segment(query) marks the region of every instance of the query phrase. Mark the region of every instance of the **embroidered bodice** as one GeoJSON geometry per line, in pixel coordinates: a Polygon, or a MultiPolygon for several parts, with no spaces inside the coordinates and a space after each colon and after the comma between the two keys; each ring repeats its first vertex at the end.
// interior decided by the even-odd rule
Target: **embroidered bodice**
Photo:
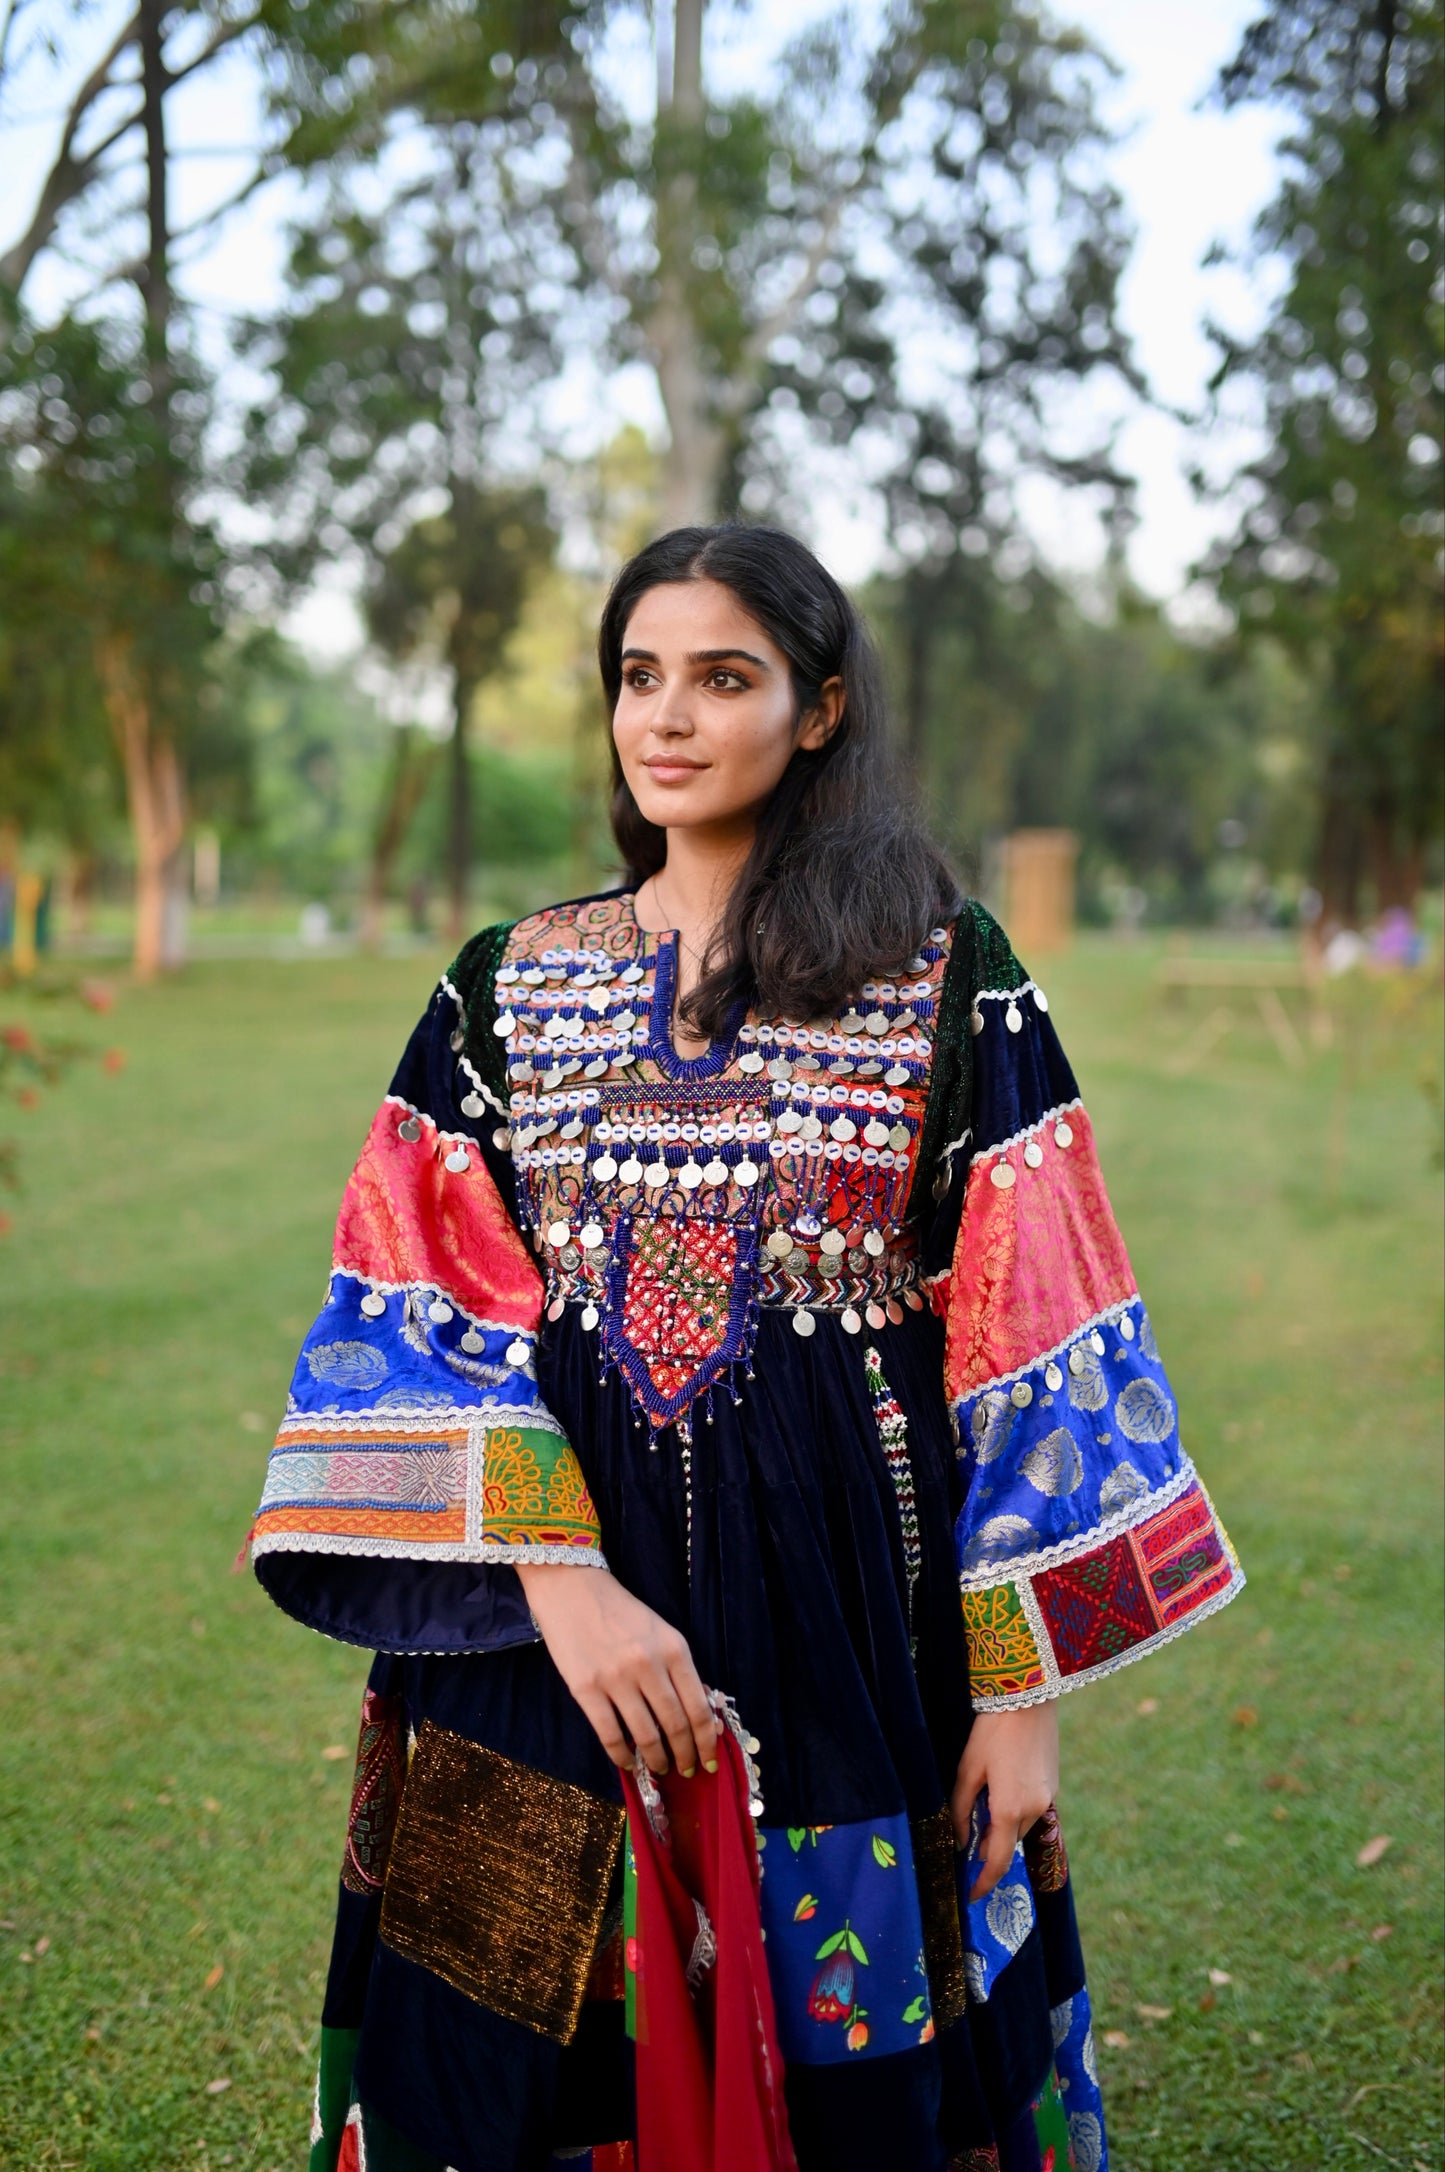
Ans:
{"type": "Polygon", "coordinates": [[[605,1538],[585,1480],[589,1435],[605,1397],[624,1396],[648,1443],[688,1454],[694,1425],[720,1398],[745,1438],[760,1323],[771,1314],[793,1330],[769,1341],[772,1387],[813,1408],[812,1365],[857,1365],[874,1457],[896,1494],[902,1556],[911,1578],[909,1412],[889,1350],[943,1346],[935,1381],[958,1441],[957,1560],[975,1703],[1033,1703],[1124,1663],[1228,1601],[1243,1577],[1180,1439],[1174,1400],[1099,1171],[1091,1126],[1040,991],[980,905],[933,931],[896,977],[867,984],[847,1012],[824,1022],[741,1014],[704,1054],[683,1059],[671,1041],[677,939],[643,931],[626,892],[541,911],[475,937],[442,980],[376,1115],[340,1209],[327,1302],[301,1351],[253,1533],[257,1572],[281,1604],[327,1632],[392,1650],[484,1649],[535,1635],[516,1579],[479,1573],[534,1559],[603,1565],[605,1538]],[[551,1408],[539,1379],[547,1352],[567,1354],[568,1408],[551,1408]]]}
{"type": "Polygon", "coordinates": [[[509,1119],[493,1142],[509,1151],[517,1173],[518,1219],[541,1257],[549,1321],[573,1303],[653,1425],[688,1424],[693,1403],[747,1355],[758,1305],[785,1306],[802,1338],[826,1311],[852,1336],[901,1321],[903,1306],[921,1309],[917,1234],[908,1209],[931,1073],[934,1025],[950,935],[938,928],[896,981],[868,984],[842,1017],[812,1025],[759,1016],[735,1019],[732,1032],[696,1058],[680,1058],[670,1038],[677,960],[676,937],[642,930],[627,893],[528,918],[515,929],[495,976],[495,1034],[505,1045],[509,1119]]]}

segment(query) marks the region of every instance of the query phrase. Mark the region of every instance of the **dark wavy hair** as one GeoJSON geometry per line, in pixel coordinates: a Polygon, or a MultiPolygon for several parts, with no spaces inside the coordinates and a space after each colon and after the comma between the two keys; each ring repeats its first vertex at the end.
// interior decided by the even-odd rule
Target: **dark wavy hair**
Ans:
{"type": "MultiPolygon", "coordinates": [[[[870,979],[898,973],[933,927],[959,909],[959,884],[918,817],[897,764],[879,660],[860,614],[839,584],[803,544],[784,531],[758,524],[678,528],[650,542],[621,569],[611,588],[599,628],[599,664],[610,716],[620,695],[626,628],[642,595],[659,584],[711,579],[727,587],[788,660],[798,725],[817,703],[826,680],[840,678],[845,696],[842,718],[823,748],[796,750],[758,821],[756,835],[710,944],[701,978],[681,1007],[686,1024],[700,1035],[718,1038],[739,1002],[799,1022],[835,1016],[870,979]]],[[[624,777],[614,742],[611,823],[631,887],[659,871],[666,861],[666,831],[644,817],[624,777]]]]}

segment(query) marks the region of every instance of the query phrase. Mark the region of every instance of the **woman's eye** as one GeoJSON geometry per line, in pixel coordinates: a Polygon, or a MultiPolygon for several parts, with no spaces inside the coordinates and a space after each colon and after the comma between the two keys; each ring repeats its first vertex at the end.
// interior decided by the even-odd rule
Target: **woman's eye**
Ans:
{"type": "Polygon", "coordinates": [[[719,669],[710,675],[707,683],[712,686],[733,689],[745,688],[747,683],[740,674],[729,670],[719,669]]]}

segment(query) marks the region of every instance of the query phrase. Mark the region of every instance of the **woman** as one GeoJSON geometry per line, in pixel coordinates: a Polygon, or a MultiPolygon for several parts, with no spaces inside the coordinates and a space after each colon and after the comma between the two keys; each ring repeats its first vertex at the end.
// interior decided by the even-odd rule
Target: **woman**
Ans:
{"type": "Polygon", "coordinates": [[[624,888],[485,930],[462,951],[413,1036],[345,1194],[328,1302],[303,1349],[253,1536],[258,1578],[297,1619],[378,1652],[366,1694],[326,2008],[312,2163],[519,2172],[562,2159],[629,2165],[640,2119],[642,2172],[792,2164],[806,2172],[1091,2171],[1108,2161],[1056,1794],[1056,1698],[1178,1633],[1239,1590],[1239,1566],[1180,1445],[1173,1404],[1044,997],[905,811],[889,765],[879,671],[857,612],[813,556],[780,531],[730,526],[664,535],[622,570],[600,627],[624,888]],[[735,1824],[748,1872],[726,1881],[735,1824]]]}

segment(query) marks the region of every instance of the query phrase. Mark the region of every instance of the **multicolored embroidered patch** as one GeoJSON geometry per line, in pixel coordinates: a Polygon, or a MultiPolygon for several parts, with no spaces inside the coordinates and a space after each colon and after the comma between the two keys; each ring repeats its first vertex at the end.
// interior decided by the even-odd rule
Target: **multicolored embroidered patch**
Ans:
{"type": "Polygon", "coordinates": [[[1043,1663],[1016,1587],[1007,1583],[982,1591],[964,1590],[962,1602],[969,1655],[970,1679],[975,1698],[990,1700],[1013,1697],[1042,1688],[1046,1680],[1043,1663]]]}
{"type": "Polygon", "coordinates": [[[618,1223],[608,1277],[611,1302],[605,1329],[606,1346],[656,1426],[668,1423],[686,1409],[742,1353],[756,1252],[756,1232],[722,1221],[677,1216],[618,1223]]]}
{"type": "Polygon", "coordinates": [[[978,1709],[1030,1703],[1106,1673],[1166,1641],[1234,1597],[1244,1580],[1232,1547],[1201,1484],[1187,1463],[1163,1505],[1152,1508],[1146,1499],[1137,1523],[1061,1560],[1019,1563],[1007,1583],[980,1589],[965,1584],[962,1596],[973,1696],[978,1709]],[[1026,1632],[1031,1642],[1034,1665],[1019,1664],[1026,1632]]]}
{"type": "Polygon", "coordinates": [[[384,1884],[391,1844],[406,1777],[405,1710],[401,1696],[381,1695],[369,1687],[363,1696],[358,1745],[341,1878],[348,1890],[363,1895],[378,1893],[384,1884]]]}

